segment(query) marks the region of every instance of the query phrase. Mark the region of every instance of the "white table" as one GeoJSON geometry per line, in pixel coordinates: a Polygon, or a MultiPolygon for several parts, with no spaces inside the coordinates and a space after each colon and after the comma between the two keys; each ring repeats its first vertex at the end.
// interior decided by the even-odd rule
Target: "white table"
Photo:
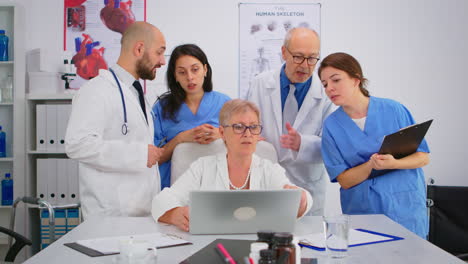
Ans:
{"type": "MultiPolygon", "coordinates": [[[[151,218],[109,218],[89,219],[48,247],[26,261],[26,264],[42,263],[79,264],[91,263],[95,264],[102,263],[113,263],[114,256],[97,257],[93,258],[78,252],[63,245],[65,243],[74,242],[78,240],[112,236],[139,234],[155,232],[172,233],[192,242],[192,245],[162,249],[158,250],[158,263],[162,264],[171,263],[178,263],[208,244],[217,238],[240,239],[256,239],[256,235],[191,235],[179,230],[173,226],[155,223],[151,218]]],[[[422,263],[426,264],[431,263],[443,264],[454,263],[466,263],[417,236],[383,215],[356,215],[351,217],[351,228],[362,228],[397,236],[404,237],[404,240],[395,241],[350,248],[348,257],[345,263],[350,264],[373,263],[371,264],[409,263],[413,264],[422,263]]],[[[297,223],[295,235],[302,235],[319,232],[323,229],[321,217],[305,217],[297,223]]],[[[319,263],[333,263],[326,258],[326,253],[304,248],[302,252],[302,257],[315,257],[319,259],[319,263]]]]}

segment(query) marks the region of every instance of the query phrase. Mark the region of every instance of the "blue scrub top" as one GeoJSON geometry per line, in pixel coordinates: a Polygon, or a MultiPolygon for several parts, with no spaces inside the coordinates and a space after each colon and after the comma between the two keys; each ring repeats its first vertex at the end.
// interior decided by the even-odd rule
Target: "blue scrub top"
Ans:
{"type": "MultiPolygon", "coordinates": [[[[163,138],[167,137],[166,142],[170,141],[179,133],[193,128],[203,124],[209,124],[219,128],[219,113],[224,103],[230,99],[227,95],[214,91],[210,92],[205,92],[195,116],[184,102],[176,115],[176,122],[170,119],[163,119],[162,114],[162,108],[159,100],[153,108],[154,115],[154,129],[155,133],[154,138],[154,143],[157,147],[163,138]]],[[[171,178],[171,162],[169,159],[168,161],[159,165],[159,169],[161,180],[161,189],[163,189],[170,186],[171,178]]]]}
{"type": "MultiPolygon", "coordinates": [[[[384,136],[395,132],[402,128],[415,124],[414,120],[409,111],[401,104],[393,100],[374,97],[370,97],[370,101],[364,130],[363,132],[344,111],[341,106],[325,120],[323,129],[322,142],[322,153],[325,166],[332,182],[336,182],[336,177],[346,170],[367,162],[373,154],[378,152],[382,143],[384,136]]],[[[423,169],[414,169],[394,170],[375,178],[368,179],[359,184],[348,189],[340,189],[341,204],[343,213],[350,214],[384,214],[424,239],[428,233],[428,219],[426,205],[426,188],[423,169]]],[[[423,140],[417,151],[430,153],[427,143],[423,140]]]]}

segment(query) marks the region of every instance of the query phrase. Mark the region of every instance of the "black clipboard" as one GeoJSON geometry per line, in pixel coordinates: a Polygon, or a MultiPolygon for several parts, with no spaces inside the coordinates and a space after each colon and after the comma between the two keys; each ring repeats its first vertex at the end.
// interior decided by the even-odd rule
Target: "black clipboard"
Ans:
{"type": "Polygon", "coordinates": [[[423,139],[432,123],[433,119],[427,121],[404,128],[392,134],[385,136],[382,144],[378,154],[391,154],[395,159],[399,159],[407,156],[416,152],[423,139]]]}
{"type": "MultiPolygon", "coordinates": [[[[423,139],[432,123],[433,119],[417,124],[412,125],[404,128],[394,133],[385,136],[382,144],[378,154],[391,154],[395,159],[399,159],[407,156],[412,154],[416,152],[423,139]]],[[[375,170],[373,169],[369,178],[373,178],[387,173],[394,170],[375,170]]]]}

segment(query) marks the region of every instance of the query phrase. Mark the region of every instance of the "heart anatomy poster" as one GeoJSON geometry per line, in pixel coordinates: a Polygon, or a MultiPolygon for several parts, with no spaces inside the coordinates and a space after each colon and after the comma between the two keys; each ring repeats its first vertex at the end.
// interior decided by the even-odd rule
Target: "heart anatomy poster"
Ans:
{"type": "Polygon", "coordinates": [[[70,88],[79,88],[86,81],[93,78],[98,75],[100,69],[107,69],[116,63],[120,53],[120,41],[123,33],[127,27],[136,21],[146,21],[146,0],[64,0],[64,50],[66,51],[68,62],[72,62],[76,68],[76,77],[71,77],[70,88]]]}
{"type": "Polygon", "coordinates": [[[261,72],[272,70],[279,70],[281,66],[284,62],[282,57],[281,50],[286,33],[292,28],[297,27],[307,27],[313,29],[320,35],[320,4],[269,4],[241,3],[239,6],[239,89],[239,98],[246,98],[252,79],[261,72]]]}

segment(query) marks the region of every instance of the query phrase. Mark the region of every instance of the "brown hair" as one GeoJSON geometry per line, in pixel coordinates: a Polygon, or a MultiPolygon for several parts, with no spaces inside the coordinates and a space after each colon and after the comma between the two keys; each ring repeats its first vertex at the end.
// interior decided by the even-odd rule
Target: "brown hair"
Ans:
{"type": "Polygon", "coordinates": [[[249,101],[240,99],[235,99],[228,101],[225,103],[220,111],[219,116],[219,122],[221,126],[225,125],[229,125],[226,123],[229,122],[232,116],[232,115],[245,112],[249,110],[254,112],[256,114],[259,121],[260,123],[260,112],[258,107],[253,103],[249,101]]]}
{"type": "Polygon", "coordinates": [[[369,98],[370,94],[366,87],[368,81],[363,75],[362,69],[359,63],[355,58],[348,54],[341,52],[331,54],[324,58],[319,67],[318,72],[319,77],[321,77],[321,71],[327,67],[332,67],[345,72],[351,77],[360,80],[359,88],[360,88],[361,93],[365,96],[369,98]]]}

